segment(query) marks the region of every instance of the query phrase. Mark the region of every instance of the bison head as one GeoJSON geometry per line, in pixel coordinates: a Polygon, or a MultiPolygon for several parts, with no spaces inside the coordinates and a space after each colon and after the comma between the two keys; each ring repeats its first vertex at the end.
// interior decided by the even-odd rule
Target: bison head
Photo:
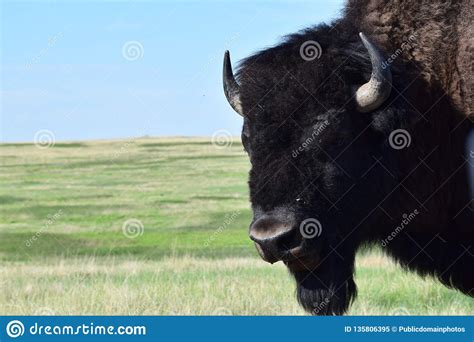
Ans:
{"type": "Polygon", "coordinates": [[[309,41],[305,35],[291,37],[287,42],[256,54],[243,62],[235,79],[232,69],[229,54],[225,53],[223,75],[225,95],[233,109],[244,118],[242,137],[243,145],[249,156],[252,166],[249,179],[250,194],[254,217],[248,232],[262,258],[269,263],[283,261],[296,279],[298,300],[305,309],[315,314],[343,314],[356,294],[356,286],[353,279],[355,252],[365,238],[365,229],[370,223],[373,209],[380,197],[378,192],[386,180],[382,174],[371,171],[384,136],[377,127],[377,120],[386,120],[390,108],[383,108],[391,92],[391,74],[376,46],[361,33],[360,40],[338,44],[331,41],[323,34],[309,41]]]}

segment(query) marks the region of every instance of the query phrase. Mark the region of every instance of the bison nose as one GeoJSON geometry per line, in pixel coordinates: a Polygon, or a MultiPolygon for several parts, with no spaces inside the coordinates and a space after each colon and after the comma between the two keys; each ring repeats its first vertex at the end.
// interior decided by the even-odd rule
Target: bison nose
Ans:
{"type": "Polygon", "coordinates": [[[270,263],[273,263],[281,259],[285,252],[287,252],[290,248],[289,244],[293,230],[292,226],[272,216],[265,215],[259,218],[251,224],[249,233],[250,239],[254,241],[257,249],[261,257],[266,261],[270,263]]]}

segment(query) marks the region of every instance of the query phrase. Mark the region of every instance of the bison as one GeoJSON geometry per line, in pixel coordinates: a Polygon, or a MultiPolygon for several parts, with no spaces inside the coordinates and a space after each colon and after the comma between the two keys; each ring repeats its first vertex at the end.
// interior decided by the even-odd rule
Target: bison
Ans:
{"type": "Polygon", "coordinates": [[[243,60],[234,77],[228,50],[224,55],[223,78],[224,92],[232,108],[243,117],[242,142],[251,162],[249,177],[250,197],[253,213],[249,234],[262,258],[269,263],[283,261],[296,281],[298,302],[310,313],[322,315],[344,314],[356,296],[357,288],[354,279],[356,252],[363,246],[378,245],[404,268],[423,276],[433,276],[445,285],[474,297],[474,176],[474,131],[472,105],[472,8],[470,1],[420,0],[349,0],[341,17],[330,24],[322,24],[288,36],[280,44],[257,53],[243,60]]]}

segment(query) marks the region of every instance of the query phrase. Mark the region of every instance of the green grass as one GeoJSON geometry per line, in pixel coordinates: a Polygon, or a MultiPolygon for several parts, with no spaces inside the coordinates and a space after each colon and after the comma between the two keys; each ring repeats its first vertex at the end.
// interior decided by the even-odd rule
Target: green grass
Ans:
{"type": "MultiPolygon", "coordinates": [[[[293,281],[282,264],[270,265],[260,260],[246,232],[251,218],[246,181],[249,163],[238,140],[224,150],[216,148],[205,138],[188,139],[182,138],[152,139],[144,138],[135,140],[61,143],[47,149],[40,149],[31,144],[0,144],[1,169],[0,208],[0,314],[244,314],[304,314],[295,301],[293,281]],[[143,226],[136,236],[123,225],[132,218],[143,226]]],[[[423,279],[403,271],[379,252],[374,251],[358,254],[356,279],[359,286],[359,296],[349,314],[473,314],[474,306],[473,300],[430,279],[423,279]]]]}

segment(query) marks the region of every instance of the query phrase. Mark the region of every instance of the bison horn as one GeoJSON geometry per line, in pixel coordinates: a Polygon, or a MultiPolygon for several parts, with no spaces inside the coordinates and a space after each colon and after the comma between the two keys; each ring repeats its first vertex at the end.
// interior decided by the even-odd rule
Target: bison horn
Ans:
{"type": "Polygon", "coordinates": [[[382,55],[373,43],[360,31],[359,35],[364,45],[369,53],[372,66],[372,73],[369,81],[358,88],[355,95],[358,111],[363,112],[369,112],[374,110],[380,106],[389,96],[391,91],[391,80],[392,82],[391,72],[389,66],[383,63],[382,55]]]}
{"type": "Polygon", "coordinates": [[[243,116],[243,113],[240,100],[240,88],[237,82],[234,77],[231,63],[230,58],[229,51],[226,51],[224,56],[223,69],[223,86],[225,95],[228,101],[231,106],[239,115],[243,116]]]}

